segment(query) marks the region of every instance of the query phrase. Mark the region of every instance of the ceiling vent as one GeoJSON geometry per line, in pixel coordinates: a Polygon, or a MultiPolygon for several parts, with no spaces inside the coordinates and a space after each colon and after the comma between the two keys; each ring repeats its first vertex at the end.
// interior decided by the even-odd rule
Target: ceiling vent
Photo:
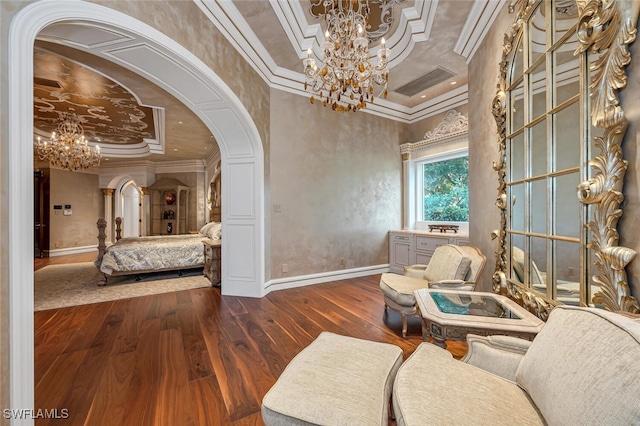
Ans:
{"type": "Polygon", "coordinates": [[[453,77],[457,75],[446,69],[438,66],[437,68],[422,76],[396,89],[394,91],[406,96],[412,96],[453,77]]]}
{"type": "Polygon", "coordinates": [[[36,77],[34,77],[34,84],[44,86],[56,88],[62,88],[62,86],[58,81],[52,80],[36,77]]]}

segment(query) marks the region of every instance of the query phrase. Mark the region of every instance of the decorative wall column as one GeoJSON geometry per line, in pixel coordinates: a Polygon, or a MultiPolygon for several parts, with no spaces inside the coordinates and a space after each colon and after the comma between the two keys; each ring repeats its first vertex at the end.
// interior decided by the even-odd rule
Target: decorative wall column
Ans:
{"type": "Polygon", "coordinates": [[[142,219],[141,230],[142,236],[146,236],[151,235],[151,195],[150,190],[146,187],[139,187],[140,192],[143,196],[141,201],[142,205],[141,212],[141,221],[142,219]]]}
{"type": "Polygon", "coordinates": [[[402,229],[412,229],[415,219],[415,199],[414,195],[415,191],[415,185],[413,175],[413,171],[410,153],[406,152],[401,154],[402,156],[403,189],[403,218],[402,229]]]}
{"type": "Polygon", "coordinates": [[[104,218],[106,222],[106,226],[105,231],[106,239],[105,244],[112,244],[114,236],[113,224],[114,220],[113,215],[113,199],[114,189],[110,188],[103,188],[104,198],[104,218]]]}

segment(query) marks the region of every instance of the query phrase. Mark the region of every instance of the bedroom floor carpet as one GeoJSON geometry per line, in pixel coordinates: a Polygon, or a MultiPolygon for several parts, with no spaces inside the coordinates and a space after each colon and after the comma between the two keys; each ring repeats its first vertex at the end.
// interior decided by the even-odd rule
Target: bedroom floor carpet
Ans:
{"type": "Polygon", "coordinates": [[[102,302],[115,300],[205,287],[212,286],[202,272],[202,268],[187,270],[183,271],[182,276],[178,276],[177,271],[169,271],[144,274],[140,274],[140,281],[136,281],[135,275],[116,277],[109,278],[107,286],[101,287],[97,286],[99,272],[91,262],[54,265],[47,266],[34,272],[34,307],[37,311],[102,302]]]}

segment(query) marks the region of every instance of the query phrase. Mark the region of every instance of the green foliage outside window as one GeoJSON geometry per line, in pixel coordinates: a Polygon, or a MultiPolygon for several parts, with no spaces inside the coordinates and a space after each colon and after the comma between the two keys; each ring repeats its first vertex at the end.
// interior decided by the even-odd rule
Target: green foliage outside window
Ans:
{"type": "Polygon", "coordinates": [[[469,218],[468,211],[468,156],[453,159],[424,164],[423,168],[424,190],[424,221],[431,221],[468,222],[469,218]]]}

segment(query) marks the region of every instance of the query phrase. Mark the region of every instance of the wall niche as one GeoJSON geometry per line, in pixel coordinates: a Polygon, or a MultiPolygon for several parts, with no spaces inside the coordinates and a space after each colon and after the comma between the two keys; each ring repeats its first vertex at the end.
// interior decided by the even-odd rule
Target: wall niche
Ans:
{"type": "Polygon", "coordinates": [[[175,235],[187,233],[188,204],[190,187],[175,179],[163,177],[147,188],[151,191],[152,206],[151,207],[151,215],[152,219],[151,228],[152,235],[175,235]]]}

